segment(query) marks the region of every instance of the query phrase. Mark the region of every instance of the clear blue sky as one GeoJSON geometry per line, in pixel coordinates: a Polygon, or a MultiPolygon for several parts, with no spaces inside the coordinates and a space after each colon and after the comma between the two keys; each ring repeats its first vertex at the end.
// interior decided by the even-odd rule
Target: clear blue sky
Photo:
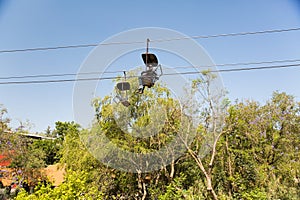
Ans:
{"type": "MultiPolygon", "coordinates": [[[[234,0],[219,1],[183,0],[164,1],[160,0],[145,1],[141,0],[78,1],[70,0],[22,0],[18,1],[0,0],[0,50],[29,48],[49,46],[58,46],[78,44],[98,43],[113,35],[133,28],[150,27],[170,28],[191,36],[266,30],[271,29],[282,29],[300,27],[300,3],[295,0],[250,0],[246,1],[234,0]]],[[[55,121],[73,121],[72,102],[73,83],[53,83],[55,84],[19,85],[0,85],[0,102],[7,108],[14,127],[18,125],[18,120],[23,121],[29,120],[34,126],[32,131],[44,131],[49,124],[53,129],[55,121]]],[[[233,37],[225,37],[205,39],[198,39],[197,42],[203,46],[211,57],[217,63],[248,62],[293,59],[300,59],[300,30],[295,32],[233,37]]],[[[288,69],[264,70],[257,71],[225,73],[221,74],[231,100],[240,99],[251,99],[261,101],[267,100],[275,90],[284,91],[295,96],[300,101],[300,67],[288,69]]],[[[0,55],[0,77],[25,75],[63,73],[76,73],[84,60],[93,48],[83,48],[34,52],[4,53],[0,55]]]]}

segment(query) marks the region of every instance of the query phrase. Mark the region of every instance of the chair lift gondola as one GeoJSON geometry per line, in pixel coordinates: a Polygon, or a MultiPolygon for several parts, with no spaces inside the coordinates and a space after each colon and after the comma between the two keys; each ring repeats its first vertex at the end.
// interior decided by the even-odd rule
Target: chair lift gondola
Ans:
{"type": "Polygon", "coordinates": [[[162,69],[160,64],[158,64],[158,60],[155,54],[151,53],[148,53],[148,46],[149,40],[147,40],[147,48],[146,53],[142,54],[142,58],[144,63],[146,67],[146,70],[141,73],[141,76],[138,77],[139,81],[139,86],[138,93],[141,94],[143,93],[145,87],[151,88],[159,78],[162,74],[162,69]],[[160,68],[160,74],[157,73],[157,69],[160,68]]]}
{"type": "Polygon", "coordinates": [[[124,70],[124,75],[125,79],[124,81],[118,82],[116,86],[118,90],[118,92],[115,98],[114,99],[115,102],[117,103],[121,102],[124,106],[128,107],[130,104],[128,100],[127,91],[130,90],[130,83],[126,81],[126,73],[124,70]]]}

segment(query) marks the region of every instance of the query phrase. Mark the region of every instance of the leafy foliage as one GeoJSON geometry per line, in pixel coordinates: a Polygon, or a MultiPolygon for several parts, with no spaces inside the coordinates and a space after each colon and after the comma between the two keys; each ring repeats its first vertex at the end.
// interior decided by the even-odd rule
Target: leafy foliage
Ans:
{"type": "Polygon", "coordinates": [[[70,199],[97,199],[102,199],[102,193],[98,189],[96,185],[89,184],[89,177],[88,173],[83,171],[79,172],[69,171],[67,176],[65,182],[56,188],[52,189],[50,185],[40,184],[36,187],[36,192],[32,194],[28,194],[24,189],[17,196],[16,200],[42,200],[63,199],[61,200],[70,199]],[[89,187],[86,186],[89,185],[89,187]]]}
{"type": "MultiPolygon", "coordinates": [[[[11,167],[17,170],[21,169],[26,177],[37,184],[33,193],[27,193],[23,188],[15,199],[140,199],[252,199],[300,199],[300,103],[295,101],[294,97],[284,93],[274,92],[272,98],[264,104],[253,101],[237,102],[228,106],[228,101],[219,103],[213,99],[212,106],[202,110],[197,131],[196,136],[187,150],[180,158],[173,160],[171,164],[156,171],[144,173],[132,173],[119,171],[103,164],[90,153],[82,141],[91,134],[90,130],[83,130],[76,124],[72,122],[57,122],[54,132],[48,131],[48,135],[59,136],[56,140],[41,140],[35,141],[22,138],[18,133],[11,132],[9,126],[9,119],[5,118],[6,109],[2,108],[0,113],[1,149],[11,155],[11,167]],[[38,183],[42,176],[38,172],[42,167],[58,162],[67,168],[65,180],[60,186],[54,188],[49,184],[38,183]],[[214,146],[204,156],[200,157],[201,147],[209,136],[213,136],[213,132],[218,139],[214,146]],[[222,124],[212,123],[212,113],[220,113],[222,111],[222,124]],[[212,189],[216,196],[212,195],[212,189]],[[216,129],[212,129],[215,124],[216,129]]],[[[131,124],[136,127],[143,127],[149,125],[149,115],[145,111],[158,102],[166,108],[165,116],[167,116],[168,121],[157,135],[149,138],[136,138],[126,133],[114,119],[114,115],[110,97],[95,100],[96,120],[94,129],[100,129],[100,133],[104,134],[120,148],[134,152],[146,152],[159,149],[169,142],[178,132],[182,115],[177,108],[178,102],[170,97],[169,91],[158,85],[152,90],[145,91],[146,95],[142,97],[137,96],[132,93],[129,97],[132,104],[130,108],[131,124]]],[[[193,88],[202,87],[205,80],[193,81],[193,88]]],[[[113,159],[120,159],[117,154],[113,159]]]]}

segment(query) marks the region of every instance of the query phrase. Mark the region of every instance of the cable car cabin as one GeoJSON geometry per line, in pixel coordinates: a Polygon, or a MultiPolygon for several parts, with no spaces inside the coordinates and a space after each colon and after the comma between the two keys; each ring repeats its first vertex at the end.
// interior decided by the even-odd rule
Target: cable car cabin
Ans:
{"type": "Polygon", "coordinates": [[[131,105],[130,104],[128,100],[127,91],[130,90],[130,83],[125,81],[121,82],[118,82],[116,86],[119,91],[119,95],[118,93],[115,98],[114,97],[114,101],[117,103],[120,102],[125,106],[127,107],[131,105]]]}
{"type": "Polygon", "coordinates": [[[145,88],[146,85],[149,89],[150,88],[155,85],[156,80],[158,80],[156,72],[151,70],[146,70],[148,71],[143,71],[141,74],[141,80],[142,84],[145,88]]]}
{"type": "Polygon", "coordinates": [[[151,88],[159,78],[158,74],[157,73],[157,69],[160,68],[161,72],[160,76],[162,74],[162,70],[160,65],[158,64],[158,60],[155,54],[149,53],[143,53],[142,56],[143,61],[146,66],[146,70],[142,72],[140,77],[139,78],[139,85],[138,93],[142,94],[144,90],[145,87],[151,88]]]}

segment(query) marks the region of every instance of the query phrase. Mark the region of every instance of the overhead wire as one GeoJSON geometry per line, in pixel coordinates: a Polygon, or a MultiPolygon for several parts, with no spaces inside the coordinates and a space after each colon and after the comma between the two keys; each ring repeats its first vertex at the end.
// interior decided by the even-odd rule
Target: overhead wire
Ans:
{"type": "Polygon", "coordinates": [[[296,27],[298,28],[281,29],[277,29],[258,31],[248,32],[230,33],[220,34],[210,35],[206,35],[192,36],[182,37],[167,39],[163,39],[151,40],[151,42],[162,42],[178,40],[191,39],[205,39],[210,38],[225,37],[240,36],[251,35],[262,34],[277,33],[295,31],[299,31],[300,29],[300,27],[296,27]]]}
{"type": "Polygon", "coordinates": [[[120,73],[125,71],[123,70],[118,70],[116,71],[105,71],[99,72],[101,71],[89,72],[75,73],[71,73],[53,74],[44,74],[30,75],[18,76],[14,76],[0,77],[0,80],[15,79],[35,78],[40,78],[57,77],[68,76],[85,75],[102,74],[107,74],[120,73]]]}
{"type": "MultiPolygon", "coordinates": [[[[47,83],[51,83],[66,82],[85,81],[89,81],[110,80],[115,79],[120,77],[113,76],[111,77],[107,77],[87,78],[69,79],[49,80],[40,80],[20,81],[14,81],[4,82],[0,82],[0,85],[6,85],[11,84],[9,85],[16,84],[28,84],[47,83]]],[[[211,70],[210,72],[214,73],[233,72],[243,71],[260,70],[274,69],[285,68],[297,67],[300,66],[300,64],[292,64],[288,65],[281,65],[261,66],[257,67],[239,68],[224,69],[216,70],[211,70]]],[[[179,75],[185,75],[200,74],[204,72],[202,71],[192,71],[188,72],[182,72],[168,73],[164,73],[164,76],[179,75]]],[[[139,76],[137,76],[130,76],[127,78],[135,78],[139,76]]]]}
{"type": "MultiPolygon", "coordinates": [[[[300,26],[296,28],[282,29],[262,30],[264,31],[245,32],[233,33],[210,35],[204,35],[183,37],[151,40],[151,42],[164,42],[178,40],[190,39],[211,38],[233,36],[238,36],[259,34],[276,33],[295,31],[300,30],[300,26]]],[[[41,51],[61,49],[77,48],[94,47],[100,45],[116,45],[129,44],[144,43],[144,41],[138,41],[126,42],[116,42],[96,44],[89,44],[69,45],[65,46],[45,47],[32,48],[20,49],[4,50],[0,50],[0,53],[11,53],[15,52],[36,51],[41,51]]],[[[50,74],[28,75],[22,76],[18,76],[0,77],[1,80],[15,79],[30,78],[38,78],[59,77],[81,75],[90,75],[95,74],[99,75],[99,73],[103,74],[110,73],[117,73],[124,72],[124,70],[120,71],[92,72],[76,73],[50,74]]],[[[300,59],[296,59],[292,60],[278,60],[272,61],[250,62],[230,63],[210,65],[204,66],[183,66],[173,67],[173,69],[188,68],[196,68],[230,66],[267,64],[287,62],[296,62],[300,61],[300,59]]],[[[49,80],[38,80],[20,81],[0,82],[1,85],[6,84],[16,84],[39,83],[67,82],[93,80],[114,79],[118,77],[105,77],[103,78],[91,78],[71,79],[49,80]]],[[[215,72],[220,72],[241,71],[261,69],[270,69],[288,67],[299,66],[300,64],[293,65],[288,65],[274,66],[260,67],[240,68],[215,70],[215,72]]],[[[182,74],[191,74],[195,72],[179,72],[182,74]]],[[[170,74],[163,74],[166,75],[172,75],[170,74]]]]}
{"type": "MultiPolygon", "coordinates": [[[[205,39],[209,38],[226,37],[242,36],[249,35],[263,34],[278,33],[295,31],[299,31],[300,27],[295,27],[297,28],[279,29],[274,29],[259,31],[248,32],[228,33],[222,34],[206,35],[190,36],[174,38],[169,38],[159,39],[149,40],[152,42],[166,42],[179,40],[194,39],[205,39]]],[[[0,53],[14,53],[18,52],[39,51],[45,51],[52,50],[65,49],[84,48],[91,47],[95,47],[99,45],[125,45],[134,44],[145,43],[145,41],[122,41],[118,42],[114,42],[102,43],[97,44],[97,43],[88,44],[68,45],[64,46],[44,47],[30,48],[18,49],[14,49],[0,50],[0,53]]]]}
{"type": "MultiPolygon", "coordinates": [[[[263,66],[257,67],[239,68],[224,69],[216,70],[208,70],[209,72],[214,73],[231,72],[245,71],[258,70],[274,69],[287,68],[295,67],[300,66],[300,64],[292,64],[288,65],[279,65],[263,66]]],[[[166,75],[171,75],[180,74],[184,75],[193,74],[198,74],[203,73],[203,71],[200,71],[196,72],[181,72],[175,73],[163,74],[166,75]]]]}
{"type": "MultiPolygon", "coordinates": [[[[288,59],[284,60],[275,60],[269,61],[249,62],[243,62],[231,63],[215,64],[211,65],[195,66],[185,66],[165,67],[165,66],[162,68],[171,69],[184,69],[197,68],[201,69],[202,68],[219,67],[232,66],[242,66],[255,65],[266,64],[281,63],[300,62],[300,59],[288,59]]],[[[127,72],[126,70],[117,70],[115,71],[97,71],[91,72],[71,73],[51,74],[42,74],[32,75],[14,76],[10,76],[0,77],[0,80],[18,79],[35,78],[40,78],[59,77],[69,76],[84,75],[91,75],[110,74],[127,72]]]]}
{"type": "Polygon", "coordinates": [[[170,69],[179,69],[196,68],[202,68],[217,67],[234,66],[239,66],[256,65],[266,64],[281,63],[298,62],[300,62],[300,59],[288,59],[284,60],[276,60],[268,61],[250,62],[241,62],[233,63],[215,64],[211,65],[193,66],[183,66],[167,67],[170,69]]]}

